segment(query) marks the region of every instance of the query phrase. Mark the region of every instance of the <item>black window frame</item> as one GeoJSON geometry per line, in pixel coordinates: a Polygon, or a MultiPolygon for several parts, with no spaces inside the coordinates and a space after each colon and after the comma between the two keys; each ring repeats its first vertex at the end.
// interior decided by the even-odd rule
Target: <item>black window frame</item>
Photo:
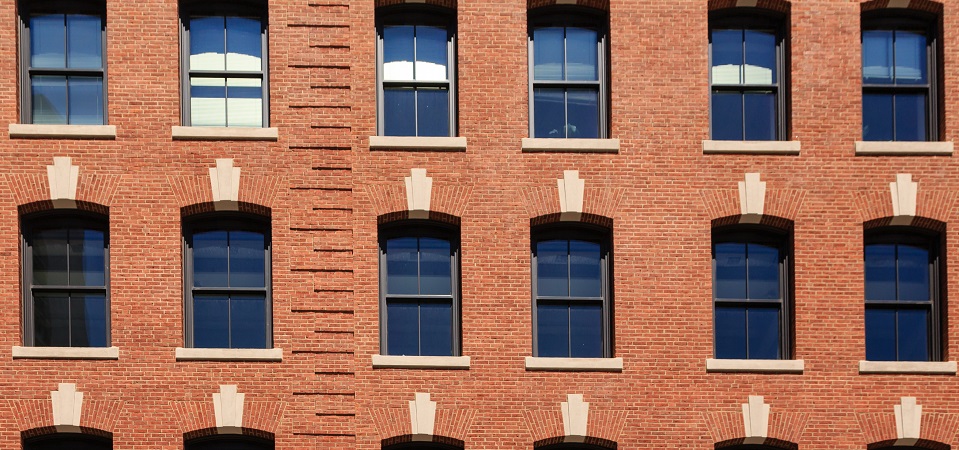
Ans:
{"type": "Polygon", "coordinates": [[[22,445],[24,450],[52,450],[66,448],[81,450],[110,450],[114,447],[112,437],[104,437],[95,435],[79,433],[53,433],[51,434],[22,439],[22,445]]]}
{"type": "MultiPolygon", "coordinates": [[[[262,100],[262,122],[260,128],[270,128],[269,65],[269,20],[267,0],[238,0],[228,1],[180,0],[179,7],[181,111],[181,122],[183,126],[193,126],[191,112],[191,81],[192,77],[211,78],[244,78],[261,80],[262,100]],[[208,17],[238,17],[259,18],[261,25],[261,70],[255,71],[206,70],[192,70],[190,66],[190,39],[189,20],[195,16],[208,17]]],[[[257,128],[259,127],[229,126],[228,112],[225,112],[223,128],[257,128]]]]}
{"type": "MultiPolygon", "coordinates": [[[[105,347],[111,347],[112,341],[110,282],[110,241],[109,218],[103,215],[84,211],[52,212],[47,211],[28,215],[21,217],[21,262],[24,346],[36,347],[34,295],[36,291],[70,293],[77,292],[100,293],[104,294],[105,312],[105,347]],[[33,247],[31,243],[33,234],[38,231],[57,229],[71,230],[76,229],[90,229],[100,231],[104,234],[104,286],[43,285],[33,285],[33,247]]],[[[70,348],[99,348],[97,347],[73,346],[71,341],[70,348]]],[[[68,259],[68,271],[69,275],[69,256],[68,259]]]]}
{"type": "MultiPolygon", "coordinates": [[[[709,48],[708,53],[709,80],[710,92],[709,99],[710,125],[710,139],[715,139],[714,114],[712,97],[715,92],[731,92],[744,93],[771,90],[776,94],[776,136],[772,141],[784,141],[789,139],[789,114],[788,101],[790,82],[790,74],[788,68],[789,51],[788,32],[788,16],[771,10],[749,7],[732,7],[709,12],[709,23],[707,39],[709,48]],[[771,84],[715,84],[712,75],[713,62],[712,35],[715,29],[745,30],[749,29],[772,30],[776,35],[776,67],[777,73],[776,82],[771,84]]],[[[745,141],[747,124],[744,105],[742,134],[745,141]]]]}
{"type": "MultiPolygon", "coordinates": [[[[550,87],[567,89],[572,88],[595,87],[598,95],[598,137],[588,139],[605,139],[611,137],[610,87],[611,83],[610,56],[610,29],[608,12],[592,8],[569,5],[545,6],[529,10],[527,30],[529,137],[534,138],[549,138],[535,135],[535,89],[539,87],[550,87]],[[594,30],[598,33],[597,52],[597,68],[598,72],[596,81],[557,80],[535,80],[534,75],[534,29],[547,27],[586,28],[594,30]]],[[[570,139],[568,130],[564,130],[565,136],[555,139],[570,139]]],[[[564,61],[565,57],[565,38],[564,40],[564,61]]]]}
{"type": "MultiPolygon", "coordinates": [[[[256,293],[265,295],[265,349],[273,348],[273,318],[272,253],[273,247],[271,222],[269,218],[251,214],[215,212],[195,215],[184,218],[182,231],[184,324],[184,348],[208,348],[194,346],[194,321],[193,306],[194,292],[233,294],[256,293]],[[193,251],[192,238],[196,233],[206,231],[244,231],[260,233],[264,236],[265,253],[264,288],[238,287],[195,287],[193,281],[193,251]]],[[[231,332],[232,322],[228,320],[228,336],[231,332]]],[[[235,347],[231,345],[224,349],[243,348],[235,347]]]]}
{"type": "Polygon", "coordinates": [[[184,450],[233,450],[239,448],[242,450],[275,450],[275,440],[249,435],[214,435],[185,440],[184,445],[184,450]]]}
{"type": "MultiPolygon", "coordinates": [[[[34,75],[78,76],[99,76],[102,80],[102,125],[109,124],[108,111],[108,88],[107,21],[106,0],[88,1],[53,0],[18,0],[20,68],[20,123],[33,124],[32,79],[34,75]],[[85,68],[81,69],[71,68],[33,68],[31,64],[30,17],[35,14],[78,14],[99,16],[101,20],[101,36],[100,41],[102,62],[101,69],[85,68]]],[[[61,125],[70,125],[69,120],[69,96],[68,94],[66,117],[66,123],[61,125]]]]}

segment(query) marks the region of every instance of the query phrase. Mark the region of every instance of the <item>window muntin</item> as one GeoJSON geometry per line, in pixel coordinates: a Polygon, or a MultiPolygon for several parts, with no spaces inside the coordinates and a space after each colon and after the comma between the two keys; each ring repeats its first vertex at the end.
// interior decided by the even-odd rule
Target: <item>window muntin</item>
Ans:
{"type": "Polygon", "coordinates": [[[109,303],[108,288],[109,268],[107,223],[99,218],[49,216],[43,215],[24,220],[24,234],[23,238],[24,258],[23,271],[24,281],[25,345],[43,347],[107,347],[109,343],[109,303]]]}

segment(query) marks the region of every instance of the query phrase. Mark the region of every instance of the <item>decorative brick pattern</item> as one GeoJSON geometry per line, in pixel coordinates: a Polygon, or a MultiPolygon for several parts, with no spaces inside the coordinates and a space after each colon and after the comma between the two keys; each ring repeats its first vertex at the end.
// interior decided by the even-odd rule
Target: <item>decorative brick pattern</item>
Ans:
{"type": "MultiPolygon", "coordinates": [[[[784,449],[795,448],[801,437],[808,421],[808,413],[777,412],[774,407],[769,415],[768,436],[764,444],[784,449]]],[[[742,411],[734,412],[715,412],[703,413],[712,440],[719,447],[723,447],[741,444],[745,437],[742,411]]]]}

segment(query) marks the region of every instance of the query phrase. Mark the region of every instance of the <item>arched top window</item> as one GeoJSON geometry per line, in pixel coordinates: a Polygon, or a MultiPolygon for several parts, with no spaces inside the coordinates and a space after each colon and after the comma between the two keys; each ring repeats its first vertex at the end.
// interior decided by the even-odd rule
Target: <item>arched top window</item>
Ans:
{"type": "Polygon", "coordinates": [[[404,443],[382,446],[382,450],[462,450],[463,446],[457,446],[434,442],[409,442],[404,443]]]}
{"type": "Polygon", "coordinates": [[[534,450],[615,450],[616,448],[615,444],[611,442],[611,446],[605,446],[583,443],[559,443],[548,445],[536,446],[534,450]]]}
{"type": "Polygon", "coordinates": [[[112,443],[112,439],[108,438],[76,433],[56,433],[23,440],[23,450],[59,450],[67,448],[71,450],[110,450],[113,448],[112,443]]]}
{"type": "Polygon", "coordinates": [[[271,440],[242,435],[222,435],[195,439],[185,442],[185,450],[274,450],[275,446],[274,442],[271,440]]]}

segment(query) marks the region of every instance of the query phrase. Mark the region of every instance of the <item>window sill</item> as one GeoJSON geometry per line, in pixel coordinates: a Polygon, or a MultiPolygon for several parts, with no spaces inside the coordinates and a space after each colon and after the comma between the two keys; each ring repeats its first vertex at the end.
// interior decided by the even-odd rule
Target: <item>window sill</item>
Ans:
{"type": "Polygon", "coordinates": [[[175,350],[175,357],[177,361],[254,361],[277,362],[282,361],[283,351],[281,348],[262,349],[224,349],[202,348],[187,348],[177,347],[175,350]]]}
{"type": "Polygon", "coordinates": [[[102,360],[119,360],[119,351],[118,347],[38,347],[12,346],[12,355],[13,359],[79,359],[102,360]]]}
{"type": "Polygon", "coordinates": [[[949,141],[943,142],[899,142],[877,141],[857,141],[855,144],[855,151],[857,156],[923,156],[940,155],[949,156],[953,154],[953,142],[949,141]]]}
{"type": "Polygon", "coordinates": [[[544,357],[525,357],[525,367],[527,371],[590,371],[619,372],[623,371],[623,358],[566,358],[544,357]]]}
{"type": "Polygon", "coordinates": [[[804,371],[804,360],[770,360],[748,359],[706,359],[706,371],[709,373],[783,373],[802,374],[804,371]]]}
{"type": "Polygon", "coordinates": [[[395,136],[369,136],[370,150],[410,150],[447,151],[465,151],[467,147],[467,139],[464,137],[439,137],[395,136]]]}
{"type": "Polygon", "coordinates": [[[762,154],[785,155],[799,155],[801,148],[801,141],[736,141],[714,140],[703,140],[703,154],[762,154]]]}
{"type": "Polygon", "coordinates": [[[957,362],[953,361],[935,362],[927,362],[923,361],[919,362],[883,361],[860,361],[859,366],[859,374],[936,374],[957,375],[957,362]]]}
{"type": "Polygon", "coordinates": [[[422,369],[469,369],[471,360],[469,356],[408,356],[386,355],[372,355],[372,366],[374,369],[395,368],[422,369]]]}
{"type": "Polygon", "coordinates": [[[189,126],[172,126],[172,138],[175,140],[226,140],[249,141],[278,141],[278,128],[229,127],[211,127],[189,126]]]}
{"type": "Polygon", "coordinates": [[[558,152],[581,153],[618,153],[620,149],[620,139],[576,139],[572,138],[568,139],[556,138],[522,138],[522,152],[558,152]]]}
{"type": "Polygon", "coordinates": [[[9,124],[8,129],[10,138],[59,139],[102,139],[109,140],[116,139],[116,125],[58,125],[36,124],[9,124]]]}

